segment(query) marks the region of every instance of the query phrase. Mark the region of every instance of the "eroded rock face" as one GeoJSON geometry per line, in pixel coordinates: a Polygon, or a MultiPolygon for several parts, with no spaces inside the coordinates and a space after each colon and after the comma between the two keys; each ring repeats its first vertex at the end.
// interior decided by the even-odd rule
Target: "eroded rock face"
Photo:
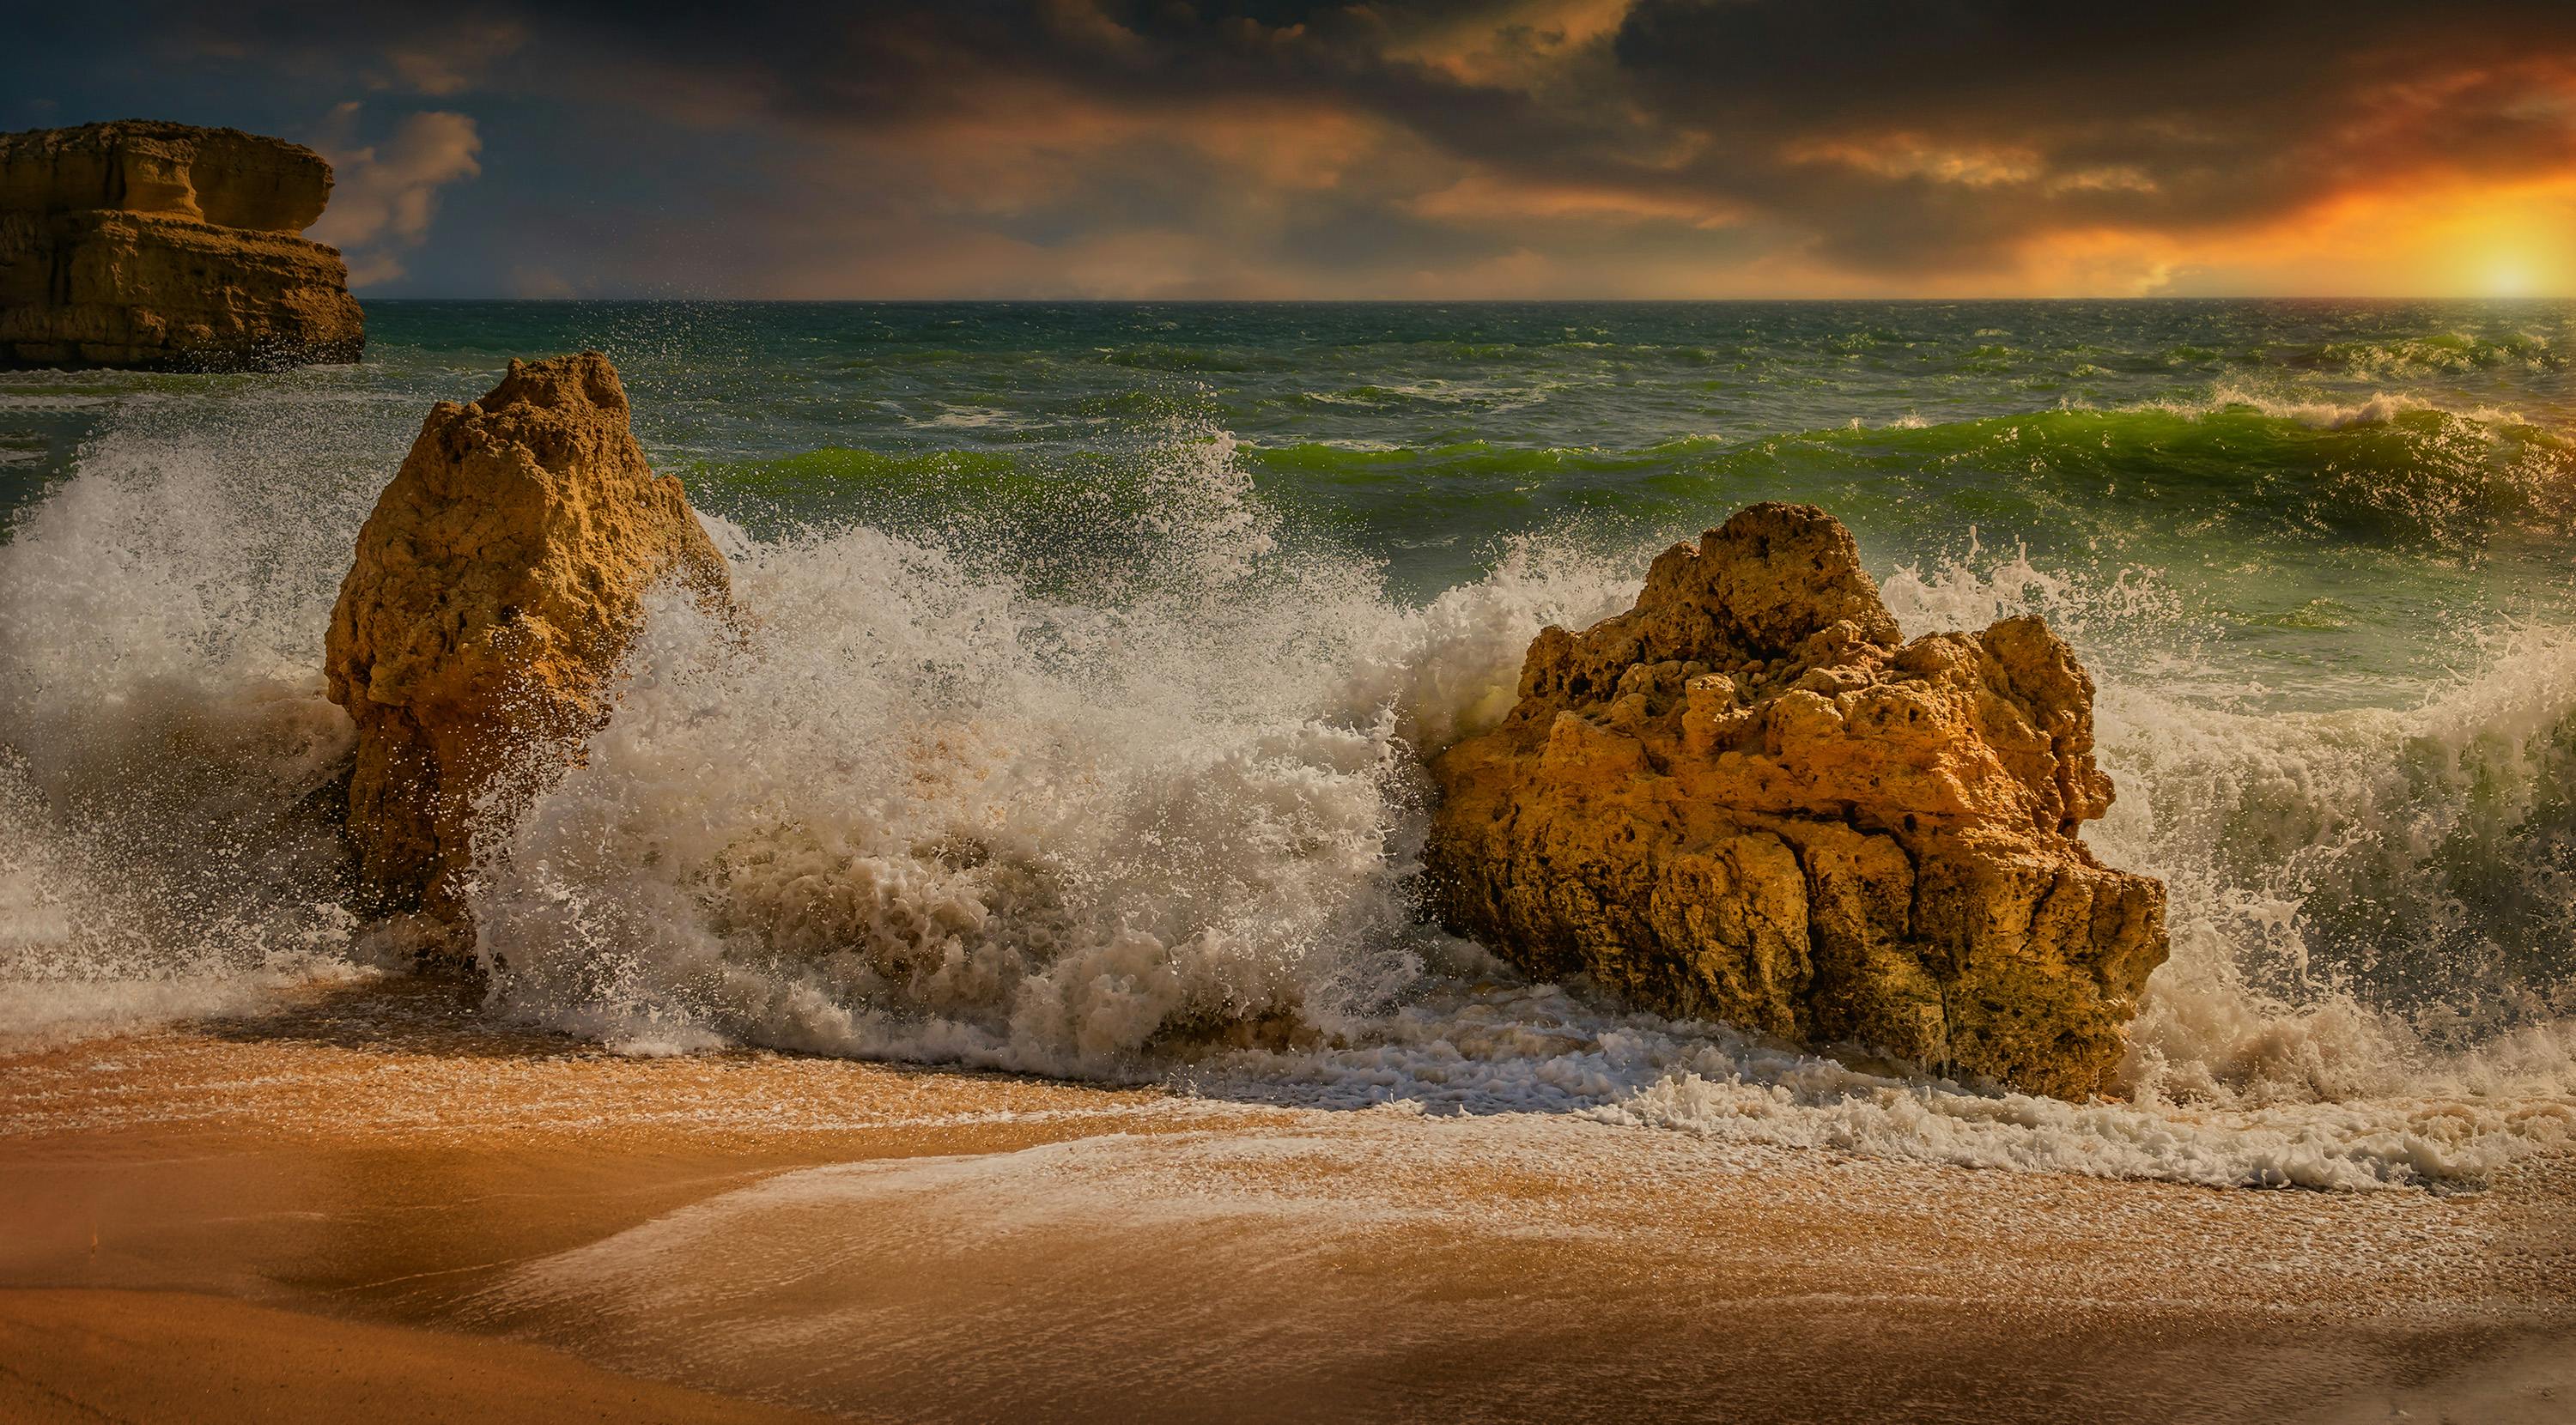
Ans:
{"type": "Polygon", "coordinates": [[[1858,1049],[2073,1099],[2105,1089],[2148,975],[2167,955],[2161,883],[2101,866],[2074,833],[2109,807],[2114,790],[2092,758],[2091,681],[2070,650],[2035,617],[1902,642],[1845,529],[1815,507],[1763,503],[1656,559],[1635,608],[1577,635],[1549,627],[1529,649],[1514,710],[1496,730],[1450,748],[1432,767],[1443,794],[1427,854],[1434,905],[1445,920],[1541,976],[1585,974],[1636,1003],[1677,1015],[1714,1018],[1806,1045],[1858,1049]]]}
{"type": "Polygon", "coordinates": [[[355,360],[363,347],[363,317],[346,288],[347,269],[336,250],[296,236],[322,214],[332,183],[331,167],[309,148],[234,130],[127,121],[0,136],[0,365],[217,369],[355,360]]]}
{"type": "Polygon", "coordinates": [[[439,403],[363,528],[325,643],[329,695],[355,719],[359,739],[347,823],[366,877],[392,910],[417,908],[446,930],[450,949],[466,942],[461,878],[470,870],[479,815],[508,817],[566,764],[609,711],[607,683],[641,625],[643,593],[660,579],[676,578],[717,604],[730,598],[727,566],[691,510],[678,478],[654,475],[631,434],[626,394],[609,359],[595,352],[512,366],[501,384],[473,404],[439,403]]]}

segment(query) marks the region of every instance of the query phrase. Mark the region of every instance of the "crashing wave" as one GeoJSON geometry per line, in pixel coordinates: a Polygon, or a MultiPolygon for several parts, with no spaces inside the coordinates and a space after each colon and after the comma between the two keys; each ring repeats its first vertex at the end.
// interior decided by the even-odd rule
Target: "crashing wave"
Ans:
{"type": "MultiPolygon", "coordinates": [[[[1408,882],[1423,823],[1421,758],[1500,715],[1537,627],[1587,623],[1629,602],[1642,566],[1633,540],[1522,538],[1475,576],[1420,600],[1390,596],[1384,569],[1291,529],[1221,434],[1169,434],[1095,506],[1068,490],[1056,510],[1115,509],[1116,528],[1015,578],[987,523],[894,532],[849,521],[757,540],[720,523],[761,636],[728,641],[683,599],[659,605],[629,666],[621,709],[479,875],[497,1012],[650,1054],[740,1043],[1143,1080],[1326,1105],[1386,1098],[1475,1111],[1535,1111],[1963,1162],[2217,1182],[2470,1182],[2563,1135],[2576,1064],[2568,1028],[2570,773],[2576,661],[2565,633],[2525,623],[2417,707],[2281,713],[2202,656],[2174,578],[2024,554],[1889,569],[1887,602],[1910,631],[2044,611],[2100,674],[2102,750],[2122,799],[2094,834],[2107,856],[2172,883],[2176,959],[2152,984],[2122,1104],[2056,1109],[1779,1052],[1715,1029],[1616,1013],[1512,978],[1416,919],[1408,882]]],[[[21,517],[0,553],[0,701],[14,780],[0,799],[0,956],[17,1040],[251,1007],[280,986],[366,974],[324,802],[348,733],[312,670],[353,533],[418,416],[409,399],[277,402],[138,407],[83,450],[77,475],[21,517]]],[[[1955,439],[1938,429],[1862,432],[1868,442],[1955,439]]]]}

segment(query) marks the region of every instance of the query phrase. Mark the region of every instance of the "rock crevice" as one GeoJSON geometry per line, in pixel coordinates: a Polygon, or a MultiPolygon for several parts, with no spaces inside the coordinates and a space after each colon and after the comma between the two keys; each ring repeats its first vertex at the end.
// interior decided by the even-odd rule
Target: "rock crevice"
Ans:
{"type": "Polygon", "coordinates": [[[2035,617],[1903,641],[1843,527],[1813,507],[1761,504],[1656,559],[1635,607],[1578,635],[1550,627],[1530,647],[1515,708],[1497,729],[1448,749],[1432,767],[1443,796],[1426,853],[1432,904],[1443,919],[1540,975],[1584,977],[1661,1012],[1716,1018],[1799,1044],[1860,1050],[2044,1093],[2080,1098],[2108,1087],[2147,976],[2166,954],[2161,884],[2100,865],[2074,833],[2109,807],[2114,789],[2092,759],[2091,681],[2070,650],[2035,617]]]}

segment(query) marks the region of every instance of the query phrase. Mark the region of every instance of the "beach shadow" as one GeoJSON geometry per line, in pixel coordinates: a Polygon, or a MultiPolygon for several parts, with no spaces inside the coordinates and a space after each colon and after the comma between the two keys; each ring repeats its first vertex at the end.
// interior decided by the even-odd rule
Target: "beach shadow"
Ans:
{"type": "Polygon", "coordinates": [[[209,1039],[238,1043],[310,1043],[348,1051],[436,1055],[446,1057],[522,1059],[577,1057],[597,1051],[597,1046],[564,1033],[503,1022],[482,1013],[483,988],[459,978],[404,976],[314,987],[260,1012],[194,1022],[184,1027],[209,1039]]]}
{"type": "MultiPolygon", "coordinates": [[[[484,985],[459,975],[395,975],[381,979],[311,987],[290,1001],[255,1013],[184,1023],[183,1031],[221,1042],[244,1044],[311,1044],[355,1053],[508,1061],[634,1061],[594,1039],[560,1029],[515,1023],[486,1011],[484,985]]],[[[691,1062],[747,1065],[784,1059],[816,1063],[865,1065],[873,1072],[917,1080],[1043,1084],[1087,1088],[1179,1092],[1161,1081],[1107,1083],[958,1065],[821,1053],[757,1046],[733,1046],[685,1055],[691,1062]]]]}

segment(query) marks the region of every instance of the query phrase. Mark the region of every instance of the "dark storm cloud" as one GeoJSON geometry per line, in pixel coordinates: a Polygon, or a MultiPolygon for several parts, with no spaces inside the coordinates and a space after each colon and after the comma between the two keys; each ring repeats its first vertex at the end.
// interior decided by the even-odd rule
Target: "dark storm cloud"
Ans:
{"type": "MultiPolygon", "coordinates": [[[[619,4],[564,0],[420,9],[298,3],[154,7],[47,23],[21,47],[28,91],[137,93],[136,75],[186,70],[204,111],[255,85],[386,105],[444,103],[484,119],[482,222],[613,231],[528,207],[552,183],[559,200],[623,205],[713,251],[720,211],[838,224],[888,256],[935,264],[944,246],[1045,284],[1084,262],[1116,286],[1122,238],[1212,290],[1270,273],[1282,286],[1376,291],[1420,271],[1504,261],[1610,264],[1608,232],[1671,267],[1772,257],[1880,279],[2003,271],[2053,235],[2115,233],[2178,241],[2281,222],[2347,195],[2428,181],[2536,182],[2576,171],[2576,7],[2560,4],[2206,4],[2081,7],[2016,0],[1879,3],[1827,0],[1450,0],[1405,4],[1193,3],[1183,0],[979,0],[939,5],[619,4]],[[577,144],[619,140],[656,151],[597,160],[595,174],[563,171],[577,144]],[[558,171],[517,173],[520,155],[558,171]]],[[[830,285],[830,247],[771,232],[742,242],[741,256],[830,285]]],[[[864,253],[843,258],[854,280],[883,280],[864,253]]]]}
{"type": "Polygon", "coordinates": [[[1749,4],[1646,0],[1630,12],[1617,40],[1619,67],[1664,122],[1726,137],[1755,160],[1712,159],[1705,177],[1807,218],[1856,260],[1903,262],[1907,253],[1966,258],[2046,221],[2137,223],[2187,228],[2284,215],[2332,194],[2434,168],[2489,175],[2549,172],[2576,160],[2569,85],[2576,72],[2576,8],[2562,4],[2439,6],[2416,3],[2069,5],[2043,4],[1749,4]],[[1871,144],[1901,133],[1930,153],[2019,156],[2029,176],[1961,182],[1881,147],[1878,164],[1776,161],[1848,145],[1867,158],[1871,144]]]}

